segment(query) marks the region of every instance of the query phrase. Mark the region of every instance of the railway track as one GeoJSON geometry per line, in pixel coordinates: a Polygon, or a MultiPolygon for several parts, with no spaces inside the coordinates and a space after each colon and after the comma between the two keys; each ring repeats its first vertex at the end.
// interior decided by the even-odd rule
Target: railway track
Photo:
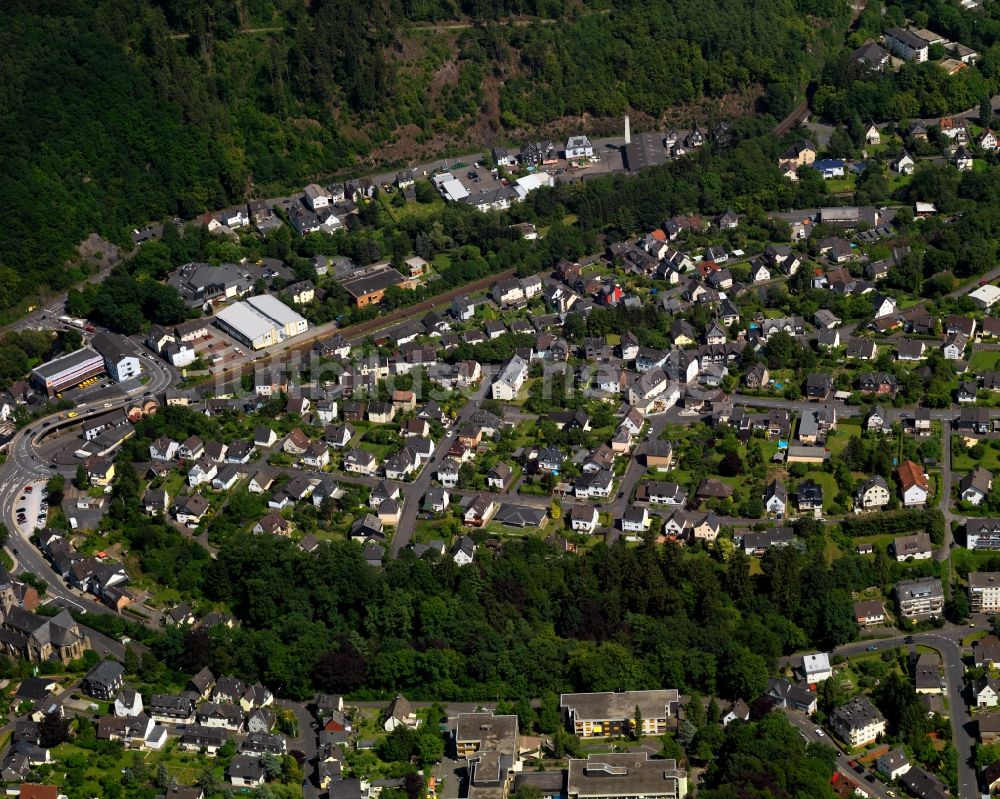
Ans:
{"type": "Polygon", "coordinates": [[[309,350],[315,342],[336,333],[353,342],[385,329],[397,323],[423,314],[437,307],[449,304],[456,297],[477,292],[487,288],[498,281],[513,277],[516,273],[516,268],[512,268],[473,281],[412,305],[396,309],[386,314],[347,327],[339,328],[333,325],[324,325],[297,339],[288,347],[251,363],[242,363],[211,374],[210,380],[223,383],[231,377],[240,375],[249,365],[273,362],[290,353],[309,350]]]}

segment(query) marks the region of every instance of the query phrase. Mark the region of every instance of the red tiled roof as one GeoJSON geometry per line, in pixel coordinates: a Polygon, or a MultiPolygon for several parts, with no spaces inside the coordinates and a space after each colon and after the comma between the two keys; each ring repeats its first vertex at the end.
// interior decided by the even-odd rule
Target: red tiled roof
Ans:
{"type": "Polygon", "coordinates": [[[906,459],[897,469],[897,474],[904,491],[913,486],[918,486],[927,491],[929,490],[929,484],[925,475],[921,467],[912,461],[906,459]]]}

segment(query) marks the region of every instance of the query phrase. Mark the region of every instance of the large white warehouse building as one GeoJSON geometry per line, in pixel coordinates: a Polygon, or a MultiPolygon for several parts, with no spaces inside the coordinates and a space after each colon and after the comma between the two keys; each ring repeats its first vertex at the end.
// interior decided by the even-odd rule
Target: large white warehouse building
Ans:
{"type": "Polygon", "coordinates": [[[308,328],[308,322],[299,314],[270,295],[262,295],[234,303],[221,310],[216,316],[216,322],[223,329],[254,350],[262,349],[305,332],[308,328]]]}

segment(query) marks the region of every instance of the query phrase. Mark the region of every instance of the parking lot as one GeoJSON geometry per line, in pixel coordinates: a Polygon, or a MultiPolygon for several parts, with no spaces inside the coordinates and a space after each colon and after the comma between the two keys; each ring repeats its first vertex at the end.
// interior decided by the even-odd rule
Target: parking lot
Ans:
{"type": "Polygon", "coordinates": [[[21,491],[15,504],[15,514],[19,529],[28,534],[37,527],[44,527],[47,522],[47,513],[48,509],[45,486],[44,482],[30,482],[21,487],[21,491]]]}
{"type": "Polygon", "coordinates": [[[208,364],[208,369],[215,369],[229,366],[248,360],[248,355],[246,346],[229,337],[219,330],[212,328],[207,335],[192,342],[196,355],[208,364]]]}

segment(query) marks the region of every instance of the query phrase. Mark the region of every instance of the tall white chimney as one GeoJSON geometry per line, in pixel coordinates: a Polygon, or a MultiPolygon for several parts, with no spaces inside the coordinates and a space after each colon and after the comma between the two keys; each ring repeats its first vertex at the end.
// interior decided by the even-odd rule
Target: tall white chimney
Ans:
{"type": "Polygon", "coordinates": [[[630,119],[627,114],[624,119],[624,139],[626,145],[630,144],[631,140],[630,131],[630,119]]]}

